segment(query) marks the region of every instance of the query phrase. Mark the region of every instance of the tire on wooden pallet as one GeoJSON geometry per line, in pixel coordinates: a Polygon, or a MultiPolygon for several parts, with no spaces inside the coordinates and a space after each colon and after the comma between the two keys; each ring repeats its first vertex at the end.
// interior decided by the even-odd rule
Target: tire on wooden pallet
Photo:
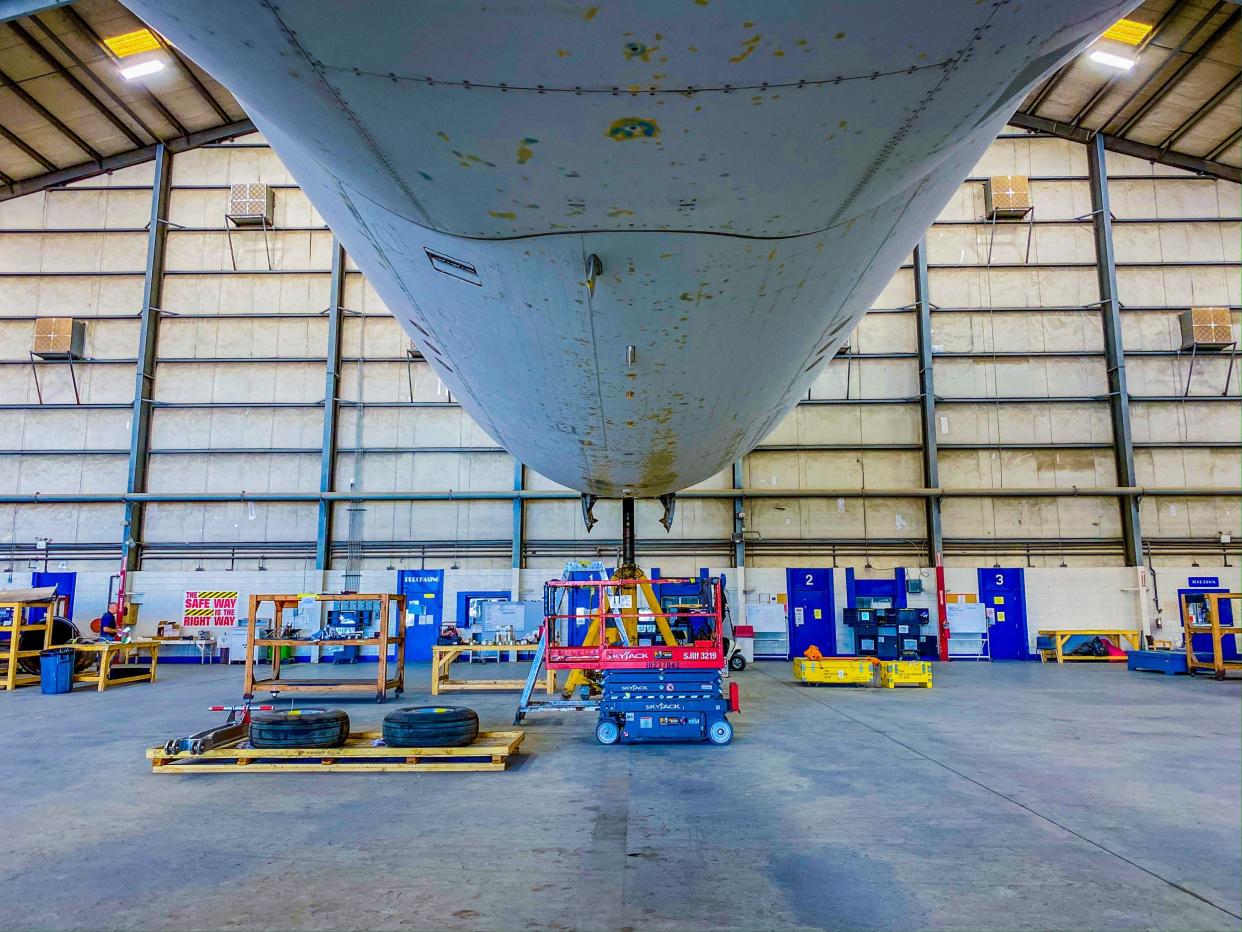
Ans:
{"type": "Polygon", "coordinates": [[[249,741],[254,748],[331,748],[343,745],[350,732],[350,721],[345,711],[338,709],[308,709],[288,711],[257,711],[252,713],[249,729],[249,741]]]}
{"type": "Polygon", "coordinates": [[[479,719],[474,710],[463,707],[427,706],[396,709],[386,715],[382,727],[383,738],[386,745],[393,747],[451,747],[466,746],[474,742],[479,732],[479,719]]]}

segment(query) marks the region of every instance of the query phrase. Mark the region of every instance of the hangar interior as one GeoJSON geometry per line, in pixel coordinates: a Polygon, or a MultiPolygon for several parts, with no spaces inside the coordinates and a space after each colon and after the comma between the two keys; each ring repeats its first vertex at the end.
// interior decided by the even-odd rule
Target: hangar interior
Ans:
{"type": "MultiPolygon", "coordinates": [[[[39,834],[34,813],[17,817],[23,857],[49,866],[30,901],[0,927],[249,926],[507,928],[569,909],[583,882],[605,885],[598,911],[564,927],[999,927],[1018,915],[1031,928],[1106,927],[1236,928],[1242,912],[1237,681],[1130,673],[1123,664],[1040,664],[1046,630],[1132,629],[1147,642],[1182,646],[1186,595],[1242,590],[1242,416],[1237,334],[1242,301],[1239,8],[1226,2],[1150,0],[1129,16],[1146,24],[1133,73],[1107,73],[1081,55],[1036,86],[794,411],[733,467],[682,493],[667,534],[654,501],[638,501],[638,562],[664,576],[721,577],[734,625],[755,629],[736,745],[708,762],[677,746],[628,750],[619,771],[571,717],[538,726],[501,786],[532,818],[512,827],[488,775],[427,775],[414,790],[459,820],[436,857],[403,852],[402,888],[371,906],[344,870],[284,902],[238,906],[229,890],[274,865],[307,884],[334,848],[364,872],[389,865],[346,827],[351,817],[387,850],[446,827],[384,822],[393,807],[418,820],[409,790],[378,775],[323,797],[319,778],[287,777],[268,803],[222,802],[235,783],[148,788],[141,747],[200,720],[202,705],[237,699],[240,674],[222,658],[223,631],[192,620],[192,594],[232,594],[238,618],[251,594],[403,592],[431,619],[466,627],[474,601],[541,602],[547,579],[619,561],[621,504],[601,501],[595,530],[584,529],[578,493],[525,468],[463,412],[228,89],[160,39],[169,74],[144,85],[119,79],[107,37],[143,26],[117,2],[30,3],[0,27],[0,587],[18,590],[71,579],[73,623],[86,632],[123,587],[136,637],[180,626],[161,656],[160,709],[145,687],[58,700],[27,688],[2,697],[8,778],[49,808],[78,793],[52,821],[86,835],[80,844],[39,834]],[[890,586],[892,607],[926,609],[935,629],[939,593],[987,607],[991,663],[936,663],[936,688],[885,706],[870,693],[798,692],[787,666],[812,641],[832,656],[857,650],[850,614],[890,586]],[[79,872],[108,860],[106,823],[132,825],[153,816],[166,843],[135,861],[151,882],[122,908],[79,872]],[[255,814],[283,825],[294,858],[228,841],[255,814]],[[945,845],[992,852],[947,880],[925,875],[945,845]],[[842,827],[843,836],[819,837],[797,815],[800,804],[842,827]],[[40,776],[72,756],[82,765],[53,791],[40,776]],[[228,876],[189,882],[204,854],[228,876]],[[61,877],[92,912],[80,913],[52,887],[61,877]],[[916,815],[888,802],[918,785],[916,815]],[[1041,911],[1029,905],[1055,883],[1063,893],[1041,911]],[[1002,190],[1018,185],[1017,209],[997,208],[1002,190]],[[90,785],[99,768],[127,791],[90,785]],[[440,869],[460,877],[437,885],[419,872],[440,869]],[[515,850],[521,871],[500,869],[515,850]]],[[[488,693],[468,700],[497,723],[511,715],[511,698],[488,693]]],[[[423,694],[429,656],[406,654],[408,693],[423,694]]],[[[0,890],[16,891],[18,863],[0,855],[0,890]]],[[[310,646],[292,648],[287,663],[324,667],[310,646]]],[[[465,662],[466,681],[495,670],[465,662]]],[[[350,705],[357,720],[384,711],[350,705]]],[[[383,649],[361,647],[359,667],[383,649]]]]}
{"type": "MultiPolygon", "coordinates": [[[[448,588],[512,588],[529,598],[567,561],[616,559],[620,506],[602,503],[598,528],[584,530],[575,493],[522,468],[460,409],[331,235],[269,147],[252,134],[165,157],[167,195],[153,200],[154,163],[0,202],[6,459],[0,519],[7,582],[23,584],[34,565],[75,572],[99,611],[128,539],[134,591],[146,592],[153,618],[173,617],[187,572],[213,590],[262,569],[265,587],[302,591],[348,569],[389,585],[393,570],[444,567],[448,588]],[[126,507],[136,372],[143,337],[153,340],[146,446],[134,454],[149,498],[126,507]],[[70,313],[82,323],[83,354],[70,362],[32,357],[37,322],[70,313]],[[265,184],[274,202],[270,229],[228,229],[229,193],[236,184],[265,184]],[[165,235],[152,244],[148,229],[153,210],[165,235]],[[149,287],[159,310],[138,310],[149,287]]],[[[910,257],[802,402],[754,452],[684,496],[668,535],[656,525],[657,505],[639,502],[640,557],[668,574],[740,567],[756,599],[775,591],[789,566],[926,571],[940,548],[949,573],[995,566],[1025,568],[1030,579],[1099,578],[1113,594],[1143,586],[1148,596],[1116,599],[1127,618],[1157,617],[1156,595],[1141,566],[1168,577],[1171,591],[1203,567],[1221,567],[1242,557],[1236,532],[1242,447],[1235,352],[1183,349],[1181,319],[1192,307],[1239,308],[1238,184],[1106,152],[1114,269],[1129,403],[1129,481],[1119,475],[1092,213],[1089,149],[1071,141],[1012,128],[996,141],[925,238],[925,253],[910,257]],[[935,468],[939,477],[939,541],[928,531],[919,346],[920,314],[927,319],[935,468]],[[994,224],[984,216],[984,180],[1001,174],[1029,177],[1033,217],[994,224]],[[1137,503],[1134,540],[1124,534],[1125,513],[1137,503]]]]}

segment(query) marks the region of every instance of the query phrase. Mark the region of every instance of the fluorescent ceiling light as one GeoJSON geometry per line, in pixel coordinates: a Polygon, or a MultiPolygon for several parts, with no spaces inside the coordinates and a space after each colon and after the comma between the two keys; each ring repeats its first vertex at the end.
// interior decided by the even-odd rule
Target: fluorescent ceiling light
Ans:
{"type": "Polygon", "coordinates": [[[160,59],[150,59],[127,67],[121,68],[119,72],[121,76],[128,80],[132,80],[154,74],[164,69],[165,65],[160,59]]]}
{"type": "Polygon", "coordinates": [[[1136,63],[1135,60],[1116,55],[1101,50],[1097,50],[1090,53],[1089,57],[1097,63],[1124,71],[1128,71],[1132,69],[1136,63]]]}

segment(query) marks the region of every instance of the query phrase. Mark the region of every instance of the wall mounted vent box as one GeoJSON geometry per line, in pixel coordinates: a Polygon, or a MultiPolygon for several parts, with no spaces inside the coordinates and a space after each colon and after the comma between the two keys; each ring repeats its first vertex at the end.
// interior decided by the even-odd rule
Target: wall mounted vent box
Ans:
{"type": "Polygon", "coordinates": [[[1023,218],[1033,206],[1029,184],[1029,179],[1025,176],[1006,175],[990,177],[984,181],[985,212],[988,219],[1023,218]]]}
{"type": "Polygon", "coordinates": [[[85,323],[81,320],[69,318],[40,318],[35,321],[33,341],[31,352],[42,359],[82,359],[84,354],[85,323]]]}
{"type": "Polygon", "coordinates": [[[271,226],[273,221],[274,209],[274,191],[269,185],[260,183],[241,183],[231,185],[227,215],[227,219],[240,226],[249,224],[271,226]]]}
{"type": "Polygon", "coordinates": [[[1218,350],[1228,346],[1234,342],[1233,329],[1230,310],[1226,307],[1193,307],[1183,311],[1179,314],[1183,349],[1193,348],[1218,350]]]}

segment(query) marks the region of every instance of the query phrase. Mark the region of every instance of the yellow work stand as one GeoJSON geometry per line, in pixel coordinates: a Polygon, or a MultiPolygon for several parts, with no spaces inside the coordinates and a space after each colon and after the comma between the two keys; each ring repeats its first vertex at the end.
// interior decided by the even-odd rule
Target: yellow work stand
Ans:
{"type": "Polygon", "coordinates": [[[1041,629],[1037,632],[1039,636],[1053,639],[1054,649],[1040,649],[1041,663],[1053,658],[1059,663],[1084,660],[1125,662],[1125,656],[1117,657],[1099,657],[1091,655],[1068,655],[1064,653],[1064,646],[1071,637],[1079,636],[1094,637],[1110,637],[1118,647],[1123,639],[1129,643],[1131,650],[1142,650],[1142,633],[1136,630],[1124,629],[1076,628],[1074,629],[1041,629]]]}
{"type": "Polygon", "coordinates": [[[94,655],[99,658],[99,668],[97,672],[87,672],[74,674],[73,683],[92,683],[97,685],[97,691],[103,691],[109,687],[142,682],[155,683],[160,643],[154,640],[135,640],[130,642],[104,641],[89,643],[75,643],[70,645],[76,652],[94,655]],[[150,658],[150,668],[142,673],[113,678],[111,671],[112,663],[119,656],[131,653],[147,653],[150,658]]]}
{"type": "Polygon", "coordinates": [[[1207,610],[1205,623],[1198,623],[1183,600],[1184,638],[1188,672],[1193,676],[1200,670],[1212,671],[1216,679],[1224,679],[1227,672],[1242,672],[1242,661],[1223,659],[1222,638],[1242,634],[1242,625],[1222,625],[1220,619],[1220,601],[1242,601],[1242,593],[1203,593],[1207,610]],[[1193,648],[1193,637],[1197,635],[1210,637],[1213,658],[1209,661],[1201,660],[1193,648]]]}
{"type": "Polygon", "coordinates": [[[8,609],[9,615],[8,623],[0,623],[0,635],[7,635],[7,648],[0,653],[0,661],[5,665],[0,674],[0,687],[10,691],[18,687],[38,684],[41,680],[40,673],[30,674],[20,671],[20,659],[30,657],[38,657],[41,651],[51,647],[52,619],[55,604],[54,587],[44,589],[15,591],[5,595],[13,601],[0,601],[0,611],[8,609]],[[22,634],[42,632],[40,647],[23,650],[20,645],[22,634]],[[45,612],[42,623],[29,624],[25,623],[28,612],[35,608],[43,608],[45,612]],[[43,599],[44,592],[53,594],[43,599]]]}

